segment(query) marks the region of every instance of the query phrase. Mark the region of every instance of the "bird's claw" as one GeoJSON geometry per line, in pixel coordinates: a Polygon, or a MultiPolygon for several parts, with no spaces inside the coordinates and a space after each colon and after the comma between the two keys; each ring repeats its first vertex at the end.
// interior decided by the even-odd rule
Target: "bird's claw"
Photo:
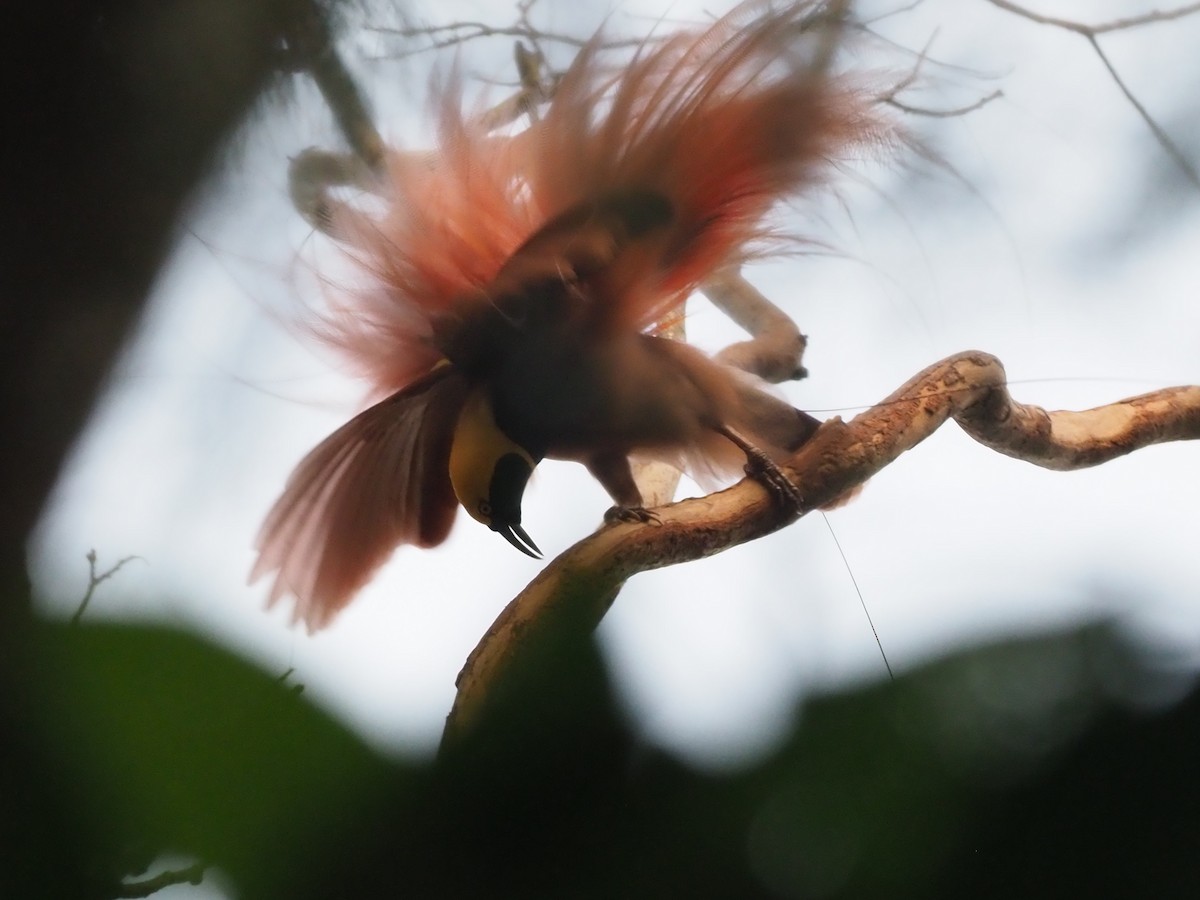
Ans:
{"type": "Polygon", "coordinates": [[[604,522],[609,525],[619,523],[636,523],[661,525],[661,518],[653,511],[640,507],[633,507],[613,506],[604,513],[604,522]]]}
{"type": "Polygon", "coordinates": [[[803,508],[804,500],[800,491],[772,459],[760,453],[747,453],[747,463],[744,470],[747,475],[766,487],[772,497],[784,507],[798,512],[803,508]]]}

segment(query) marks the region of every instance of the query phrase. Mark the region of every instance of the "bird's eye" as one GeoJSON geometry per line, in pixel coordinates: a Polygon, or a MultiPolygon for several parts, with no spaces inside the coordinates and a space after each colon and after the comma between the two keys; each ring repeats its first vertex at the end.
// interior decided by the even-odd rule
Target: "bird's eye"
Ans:
{"type": "Polygon", "coordinates": [[[492,504],[487,500],[481,500],[479,503],[477,508],[480,515],[490,518],[493,511],[492,504]]]}

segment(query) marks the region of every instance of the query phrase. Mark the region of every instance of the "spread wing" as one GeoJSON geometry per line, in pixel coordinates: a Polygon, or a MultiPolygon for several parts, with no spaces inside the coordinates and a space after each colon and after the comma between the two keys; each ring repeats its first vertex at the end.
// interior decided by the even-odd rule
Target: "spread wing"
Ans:
{"type": "Polygon", "coordinates": [[[837,163],[868,147],[884,145],[896,137],[869,90],[832,71],[828,62],[846,30],[828,3],[800,2],[772,5],[747,1],[707,28],[648,41],[616,75],[600,62],[600,41],[588,44],[562,79],[544,116],[519,141],[517,162],[533,203],[552,216],[580,207],[611,214],[613,197],[627,198],[619,207],[623,226],[640,232],[623,244],[595,289],[607,328],[642,330],[660,319],[718,270],[787,243],[768,214],[778,205],[823,182],[837,163]]]}
{"type": "Polygon", "coordinates": [[[296,598],[294,618],[305,621],[311,632],[325,626],[401,543],[426,547],[440,544],[448,534],[458,507],[448,476],[448,459],[454,427],[466,393],[466,381],[449,366],[441,366],[403,390],[366,409],[328,437],[300,462],[262,527],[257,542],[259,556],[249,580],[275,573],[268,600],[273,604],[288,593],[296,598]]]}
{"type": "Polygon", "coordinates": [[[868,89],[831,71],[826,63],[844,30],[824,2],[746,3],[707,27],[649,40],[619,68],[606,61],[599,35],[578,54],[539,120],[517,136],[497,136],[464,114],[461,85],[451,76],[434,93],[439,115],[436,153],[396,153],[390,159],[388,204],[380,220],[361,220],[350,240],[377,288],[346,296],[332,320],[331,338],[383,393],[401,388],[414,373],[413,353],[426,368],[447,351],[440,339],[499,298],[553,279],[587,286],[599,327],[639,331],[656,322],[719,269],[764,252],[780,234],[768,216],[774,207],[820,183],[836,165],[861,149],[885,144],[897,137],[868,89]]]}

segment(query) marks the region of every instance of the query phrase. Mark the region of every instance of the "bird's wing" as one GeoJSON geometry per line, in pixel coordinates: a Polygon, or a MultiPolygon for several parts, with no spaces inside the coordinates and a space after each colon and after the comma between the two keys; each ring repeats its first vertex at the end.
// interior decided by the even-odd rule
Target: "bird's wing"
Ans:
{"type": "Polygon", "coordinates": [[[835,165],[861,149],[885,145],[897,137],[867,87],[835,74],[822,61],[841,34],[823,2],[794,2],[772,6],[748,1],[706,28],[650,39],[621,68],[604,61],[600,34],[578,54],[539,120],[517,136],[496,136],[464,113],[460,81],[452,75],[434,90],[438,117],[438,150],[431,154],[394,154],[390,166],[390,201],[381,219],[360,226],[352,242],[377,286],[344,298],[343,311],[332,317],[331,338],[383,393],[401,388],[414,374],[413,353],[426,368],[445,350],[438,338],[527,285],[556,279],[585,281],[600,328],[641,330],[658,321],[719,269],[760,253],[781,234],[767,216],[774,206],[821,182],[835,165]]]}
{"type": "Polygon", "coordinates": [[[441,366],[403,390],[368,408],[323,441],[298,465],[262,527],[257,542],[259,557],[249,579],[275,573],[269,596],[271,604],[288,594],[296,597],[295,620],[304,620],[311,631],[326,625],[399,545],[433,546],[445,540],[456,514],[457,502],[449,480],[447,465],[453,430],[467,390],[465,380],[449,366],[441,366]]]}
{"type": "Polygon", "coordinates": [[[888,144],[897,137],[868,89],[832,72],[826,60],[839,43],[842,29],[823,3],[795,2],[772,7],[750,1],[706,28],[648,41],[615,76],[599,62],[599,40],[585,48],[559,83],[545,115],[515,144],[515,157],[532,205],[554,218],[569,210],[591,210],[593,222],[613,215],[612,198],[626,198],[616,207],[626,228],[648,218],[656,225],[625,241],[595,288],[607,324],[616,329],[642,329],[661,318],[719,269],[765,251],[780,235],[767,215],[777,205],[820,183],[837,163],[863,148],[888,144]]]}

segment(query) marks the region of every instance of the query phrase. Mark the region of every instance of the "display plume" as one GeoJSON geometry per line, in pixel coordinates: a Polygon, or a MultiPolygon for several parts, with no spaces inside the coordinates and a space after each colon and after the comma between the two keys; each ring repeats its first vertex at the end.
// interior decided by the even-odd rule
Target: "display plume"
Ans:
{"type": "Polygon", "coordinates": [[[324,626],[401,543],[430,547],[446,539],[459,506],[530,555],[538,550],[521,525],[521,498],[532,470],[544,458],[581,461],[612,495],[616,519],[648,518],[628,464],[631,453],[727,474],[749,460],[762,472],[804,442],[817,422],[760,389],[749,376],[718,364],[691,347],[656,336],[653,328],[704,282],[728,267],[785,248],[789,237],[770,214],[780,204],[823,182],[837,162],[887,142],[891,135],[863,85],[831,73],[828,57],[844,26],[823,4],[799,3],[781,9],[745,4],[707,28],[650,39],[621,68],[607,66],[599,37],[582,49],[535,122],[517,136],[497,136],[464,114],[460,85],[452,75],[434,89],[438,143],[435,155],[393,154],[388,161],[385,211],[378,218],[346,214],[331,224],[372,281],[371,288],[333,297],[323,333],[370,383],[379,401],[332,434],[300,463],[262,528],[253,577],[273,573],[270,598],[296,597],[296,615],[313,628],[324,626]]]}

